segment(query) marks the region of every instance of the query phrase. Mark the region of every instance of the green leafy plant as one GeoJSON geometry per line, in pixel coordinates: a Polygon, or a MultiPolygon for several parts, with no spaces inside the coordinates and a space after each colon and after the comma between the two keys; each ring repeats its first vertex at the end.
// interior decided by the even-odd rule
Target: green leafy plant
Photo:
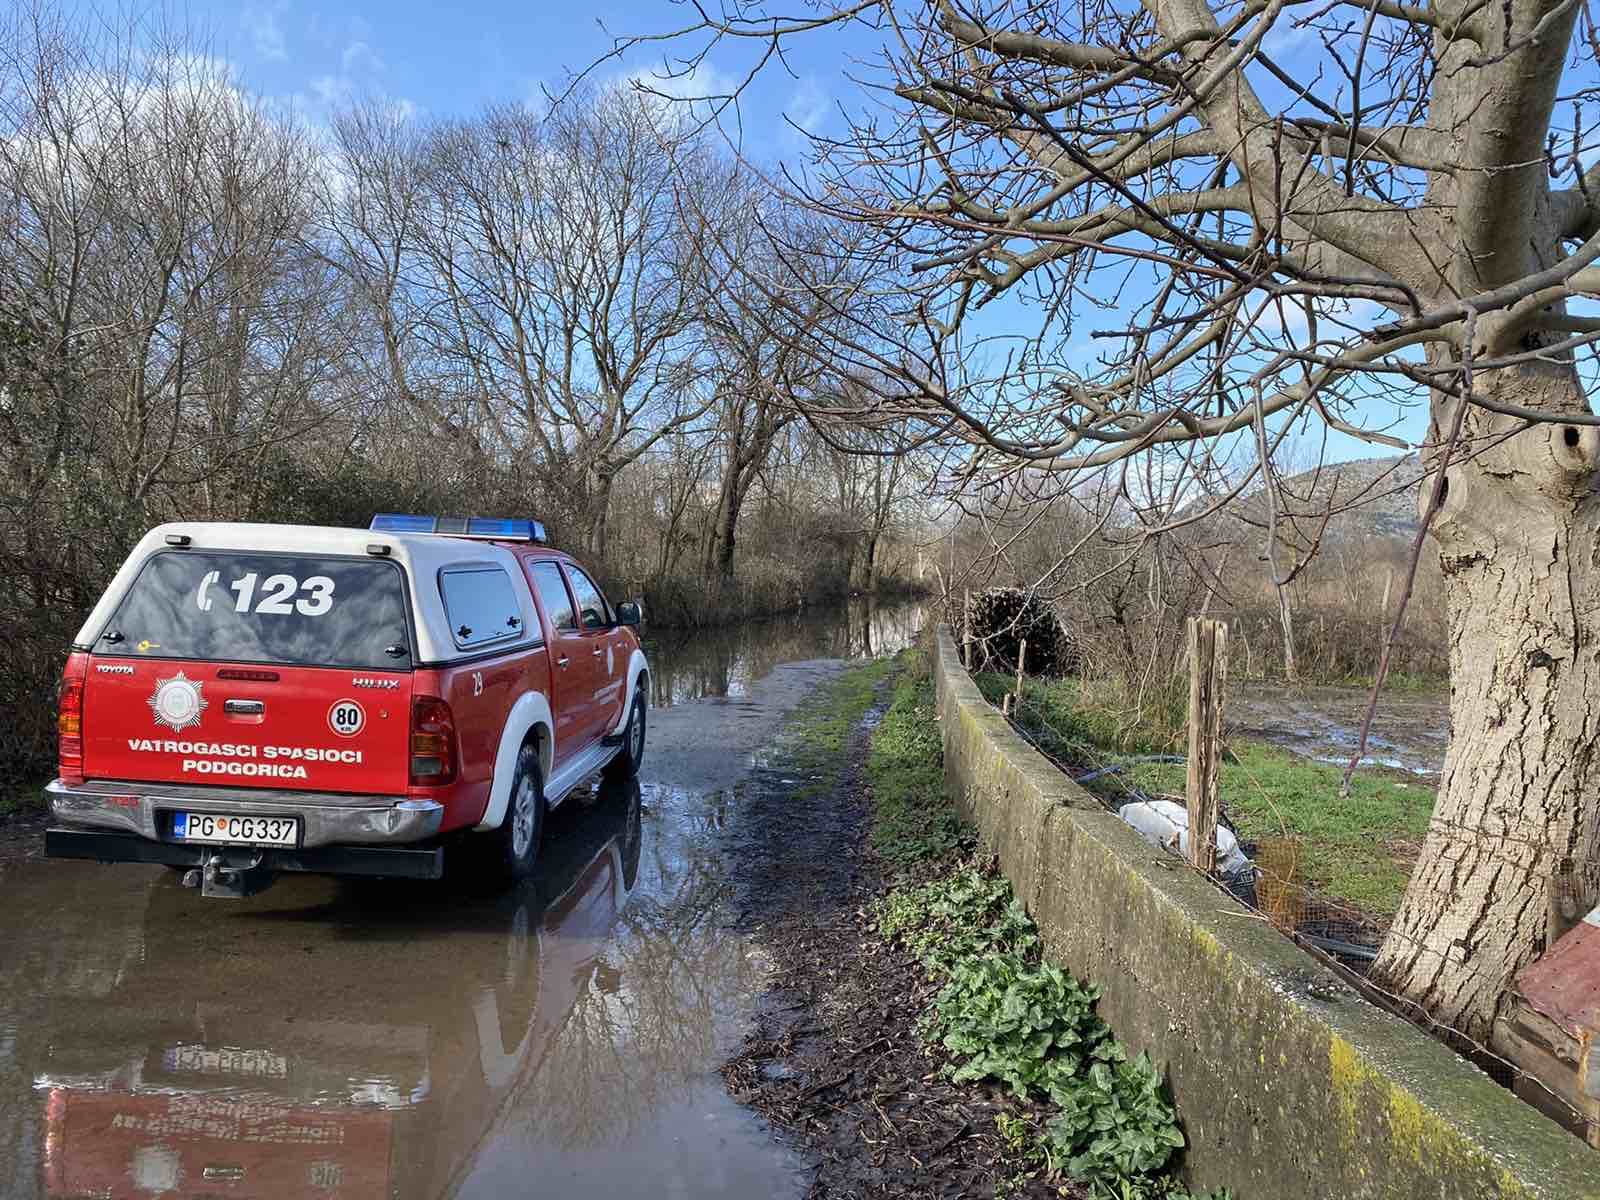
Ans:
{"type": "Polygon", "coordinates": [[[1233,1200],[1228,1189],[1224,1188],[1202,1194],[1191,1194],[1173,1176],[1157,1175],[1095,1182],[1090,1185],[1094,1200],[1233,1200]]]}
{"type": "Polygon", "coordinates": [[[934,975],[948,974],[956,964],[999,950],[1025,955],[1037,948],[1037,929],[1020,904],[1011,899],[1009,886],[1003,878],[988,877],[970,868],[920,886],[897,889],[880,904],[878,912],[881,932],[890,939],[899,939],[934,975]]]}
{"type": "Polygon", "coordinates": [[[1115,1063],[1096,1062],[1064,1088],[1051,1093],[1062,1112],[1049,1124],[1047,1136],[1052,1152],[1062,1160],[1068,1173],[1079,1179],[1119,1179],[1155,1172],[1165,1166],[1174,1151],[1185,1144],[1172,1107],[1165,1098],[1162,1077],[1144,1053],[1133,1060],[1115,1063]]]}
{"type": "Polygon", "coordinates": [[[1092,1011],[1099,992],[1083,986],[1049,963],[1030,968],[1016,953],[1001,952],[958,963],[925,1019],[926,1034],[949,1050],[954,1060],[950,1075],[958,1082],[992,1078],[1006,1083],[1019,1098],[1070,1092],[1087,1062],[1115,1061],[1122,1053],[1107,1027],[1092,1011]]]}
{"type": "MultiPolygon", "coordinates": [[[[1184,1141],[1159,1071],[1143,1053],[1132,1061],[1095,1009],[1099,991],[1044,960],[1037,927],[1002,876],[966,864],[928,881],[895,888],[875,906],[879,933],[909,950],[939,988],[920,1021],[920,1034],[949,1055],[945,1070],[956,1081],[997,1080],[1021,1100],[1046,1100],[1055,1108],[1042,1129],[1027,1117],[1000,1112],[995,1121],[1013,1171],[996,1182],[997,1195],[1015,1194],[1040,1169],[1072,1175],[1103,1200],[1228,1200],[1227,1193],[1191,1198],[1166,1170],[1184,1141]]],[[[876,733],[868,763],[876,810],[874,842],[886,859],[903,864],[949,857],[970,842],[943,793],[942,748],[928,683],[913,664],[897,679],[893,702],[876,733]]]]}
{"type": "MultiPolygon", "coordinates": [[[[1100,992],[1042,959],[1037,929],[1004,879],[968,867],[924,884],[896,889],[880,903],[877,914],[881,933],[902,943],[942,985],[920,1022],[923,1037],[948,1051],[947,1073],[956,1081],[996,1080],[1022,1099],[1046,1097],[1059,1110],[1048,1124],[1040,1149],[1051,1165],[1098,1188],[1127,1187],[1128,1200],[1182,1195],[1155,1181],[1184,1141],[1158,1071],[1145,1054],[1132,1060],[1094,1009],[1100,992]]],[[[996,1121],[1009,1144],[1025,1123],[1015,1118],[1011,1125],[996,1121]]]]}

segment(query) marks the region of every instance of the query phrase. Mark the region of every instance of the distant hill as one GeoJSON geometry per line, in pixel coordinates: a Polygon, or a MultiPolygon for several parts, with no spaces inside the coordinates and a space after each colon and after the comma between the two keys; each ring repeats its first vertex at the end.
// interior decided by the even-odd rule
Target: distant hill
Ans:
{"type": "MultiPolygon", "coordinates": [[[[1308,533],[1314,529],[1321,514],[1331,507],[1341,510],[1329,520],[1328,533],[1346,537],[1414,538],[1419,524],[1418,492],[1423,473],[1417,455],[1362,459],[1332,464],[1284,478],[1279,501],[1279,514],[1308,533]]],[[[1260,529],[1270,516],[1266,496],[1259,488],[1239,498],[1228,513],[1212,519],[1260,529]]],[[[1204,509],[1208,502],[1198,499],[1185,506],[1180,516],[1204,509]]]]}

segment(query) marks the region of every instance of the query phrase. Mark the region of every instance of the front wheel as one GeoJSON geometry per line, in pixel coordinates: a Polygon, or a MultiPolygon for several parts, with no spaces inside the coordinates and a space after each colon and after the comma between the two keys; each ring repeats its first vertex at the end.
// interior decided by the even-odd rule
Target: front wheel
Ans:
{"type": "Polygon", "coordinates": [[[605,772],[607,778],[617,780],[632,779],[639,771],[643,760],[646,732],[646,711],[643,676],[640,678],[623,735],[623,749],[609,763],[605,772]]]}
{"type": "Polygon", "coordinates": [[[541,843],[545,811],[542,772],[537,746],[529,741],[519,751],[506,815],[500,827],[486,835],[493,874],[508,883],[523,881],[533,876],[541,843]]]}

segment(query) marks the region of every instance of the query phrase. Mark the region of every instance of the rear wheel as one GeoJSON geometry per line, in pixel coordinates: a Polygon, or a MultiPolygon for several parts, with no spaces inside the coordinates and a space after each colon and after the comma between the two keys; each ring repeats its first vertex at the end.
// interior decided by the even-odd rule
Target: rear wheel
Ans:
{"type": "Polygon", "coordinates": [[[542,836],[545,812],[542,772],[537,745],[531,741],[524,744],[519,751],[506,814],[501,826],[486,836],[491,860],[489,867],[497,877],[508,883],[526,880],[534,874],[542,836]]]}
{"type": "Polygon", "coordinates": [[[610,779],[630,779],[637,775],[643,760],[646,731],[646,709],[644,691],[644,680],[642,676],[637,687],[623,736],[623,748],[606,767],[605,774],[610,779]]]}

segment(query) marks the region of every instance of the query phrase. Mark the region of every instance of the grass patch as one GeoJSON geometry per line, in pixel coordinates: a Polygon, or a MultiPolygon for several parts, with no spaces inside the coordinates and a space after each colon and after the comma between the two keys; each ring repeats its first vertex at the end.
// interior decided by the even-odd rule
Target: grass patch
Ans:
{"type": "Polygon", "coordinates": [[[944,793],[941,734],[937,719],[931,677],[919,652],[907,652],[887,711],[873,737],[867,761],[867,774],[872,790],[875,817],[870,838],[878,854],[899,867],[969,849],[974,836],[960,820],[944,793]]]}
{"type": "Polygon", "coordinates": [[[828,794],[836,785],[845,765],[845,751],[851,734],[873,703],[880,684],[898,669],[894,659],[873,659],[852,666],[801,704],[779,735],[774,757],[783,761],[785,770],[804,776],[807,782],[795,792],[798,799],[812,800],[828,794]]]}
{"type": "MultiPolygon", "coordinates": [[[[1224,807],[1245,841],[1286,836],[1299,840],[1299,882],[1384,918],[1394,915],[1407,883],[1412,848],[1426,831],[1436,796],[1432,787],[1392,771],[1360,771],[1352,778],[1350,797],[1340,799],[1341,769],[1310,761],[1281,749],[1257,743],[1242,743],[1222,767],[1220,787],[1224,807]]],[[[1119,778],[1147,792],[1182,795],[1186,769],[1174,764],[1134,764],[1119,778]]],[[[1093,785],[1118,800],[1121,785],[1106,777],[1093,785]]]]}
{"type": "MultiPolygon", "coordinates": [[[[1416,845],[1425,832],[1435,799],[1434,788],[1403,772],[1375,768],[1356,772],[1347,799],[1339,796],[1343,770],[1258,742],[1231,743],[1220,775],[1223,806],[1246,842],[1286,836],[1299,842],[1297,882],[1384,919],[1395,914],[1408,881],[1416,845]]],[[[1186,693],[1161,698],[1137,711],[1115,705],[1119,693],[1108,684],[1069,680],[1027,682],[1015,725],[1044,752],[1069,769],[1100,767],[1130,755],[1184,752],[1186,693]]],[[[1143,763],[1087,785],[1113,805],[1126,801],[1128,787],[1182,799],[1186,769],[1180,764],[1143,763]]],[[[995,704],[1015,683],[1010,677],[987,674],[976,680],[986,699],[995,704]]],[[[1419,690],[1437,681],[1405,679],[1419,690]]]]}
{"type": "MultiPolygon", "coordinates": [[[[1130,695],[1125,688],[1102,680],[1025,680],[1023,704],[1013,718],[1019,729],[1047,755],[1070,765],[1093,765],[1102,762],[1109,753],[1164,753],[1180,745],[1186,734],[1187,690],[1170,686],[1152,690],[1144,696],[1130,695]]],[[[1015,688],[1014,677],[984,672],[975,681],[987,701],[999,708],[1003,695],[1015,688]]]]}

